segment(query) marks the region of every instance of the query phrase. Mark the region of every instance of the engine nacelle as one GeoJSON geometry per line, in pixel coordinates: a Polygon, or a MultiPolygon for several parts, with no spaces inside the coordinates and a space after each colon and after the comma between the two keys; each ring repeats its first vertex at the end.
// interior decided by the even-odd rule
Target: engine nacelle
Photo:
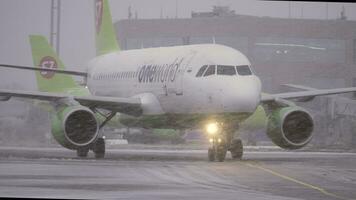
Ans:
{"type": "Polygon", "coordinates": [[[301,148],[311,141],[314,124],[313,120],[311,116],[308,112],[301,108],[296,106],[290,107],[283,107],[272,111],[268,116],[267,134],[274,144],[282,148],[287,149],[297,149],[301,148]]]}
{"type": "Polygon", "coordinates": [[[57,142],[66,148],[71,149],[76,149],[80,147],[88,145],[94,141],[97,137],[99,128],[98,123],[95,117],[93,112],[89,109],[85,107],[81,106],[69,106],[58,109],[57,113],[52,115],[52,133],[57,142]]]}

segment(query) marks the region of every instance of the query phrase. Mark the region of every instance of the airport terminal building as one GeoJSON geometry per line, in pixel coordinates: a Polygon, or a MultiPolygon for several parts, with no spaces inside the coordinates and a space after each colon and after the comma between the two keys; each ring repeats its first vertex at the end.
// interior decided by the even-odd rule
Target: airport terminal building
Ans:
{"type": "Polygon", "coordinates": [[[212,12],[192,13],[192,18],[180,19],[165,18],[159,19],[127,19],[116,22],[115,26],[122,49],[135,49],[151,47],[157,47],[206,43],[215,43],[230,46],[243,52],[250,60],[255,70],[262,80],[265,92],[276,92],[280,90],[280,85],[286,83],[302,84],[320,88],[342,87],[356,85],[356,21],[349,21],[344,18],[328,20],[294,19],[287,19],[238,15],[224,7],[215,6],[212,12]]]}

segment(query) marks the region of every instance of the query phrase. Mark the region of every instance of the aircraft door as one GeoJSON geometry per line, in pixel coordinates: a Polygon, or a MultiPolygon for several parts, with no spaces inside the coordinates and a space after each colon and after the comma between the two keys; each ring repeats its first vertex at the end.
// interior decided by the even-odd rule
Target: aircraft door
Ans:
{"type": "Polygon", "coordinates": [[[195,56],[196,55],[196,51],[193,51],[193,50],[189,52],[188,55],[183,58],[182,59],[173,84],[175,88],[175,95],[183,95],[183,91],[184,77],[186,71],[189,66],[189,65],[195,56]]]}

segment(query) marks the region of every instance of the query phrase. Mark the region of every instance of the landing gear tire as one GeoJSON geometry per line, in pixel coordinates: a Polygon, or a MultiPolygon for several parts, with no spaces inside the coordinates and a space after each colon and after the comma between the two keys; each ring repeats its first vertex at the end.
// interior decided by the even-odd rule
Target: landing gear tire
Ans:
{"type": "Polygon", "coordinates": [[[93,151],[95,155],[95,158],[99,159],[104,158],[105,154],[105,142],[104,138],[98,138],[93,145],[93,151]]]}
{"type": "Polygon", "coordinates": [[[222,144],[217,147],[216,157],[219,162],[223,162],[225,160],[226,156],[227,150],[224,144],[222,144]]]}
{"type": "Polygon", "coordinates": [[[77,151],[77,156],[80,158],[86,158],[88,156],[89,148],[87,147],[80,147],[82,148],[78,148],[77,151]]]}
{"type": "Polygon", "coordinates": [[[236,160],[241,159],[243,155],[243,145],[241,139],[233,139],[231,142],[230,150],[232,158],[236,160]]]}
{"type": "Polygon", "coordinates": [[[213,161],[218,160],[219,162],[223,162],[224,161],[226,157],[227,151],[226,143],[225,142],[220,140],[218,143],[218,141],[215,137],[213,140],[214,140],[212,145],[208,150],[208,157],[209,161],[213,161]]]}
{"type": "Polygon", "coordinates": [[[212,147],[208,149],[208,157],[209,161],[215,161],[215,154],[214,147],[213,149],[212,147]]]}

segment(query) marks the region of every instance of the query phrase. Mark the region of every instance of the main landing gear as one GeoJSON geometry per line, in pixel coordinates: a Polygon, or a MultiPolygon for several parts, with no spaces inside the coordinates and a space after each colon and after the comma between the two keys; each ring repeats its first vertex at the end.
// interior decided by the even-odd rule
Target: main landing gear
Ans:
{"type": "Polygon", "coordinates": [[[229,150],[231,153],[232,158],[235,159],[241,159],[243,155],[243,145],[241,139],[236,138],[232,140],[230,146],[229,150]]]}
{"type": "Polygon", "coordinates": [[[94,144],[93,143],[92,149],[95,155],[95,158],[100,159],[100,158],[104,158],[105,154],[105,142],[104,138],[98,138],[94,144]]]}
{"type": "Polygon", "coordinates": [[[100,159],[100,158],[104,158],[105,154],[105,142],[104,138],[100,137],[101,138],[97,138],[97,140],[93,143],[87,146],[78,148],[77,151],[77,156],[80,158],[85,158],[88,156],[89,150],[92,150],[94,152],[95,156],[95,158],[100,159]]]}
{"type": "MultiPolygon", "coordinates": [[[[105,138],[104,136],[100,136],[92,143],[87,146],[77,148],[77,156],[80,158],[86,158],[88,155],[89,150],[91,150],[94,152],[96,160],[97,159],[99,159],[104,158],[105,154],[105,138]]],[[[116,112],[111,112],[107,115],[106,115],[102,113],[97,110],[94,110],[106,119],[100,124],[99,129],[99,130],[104,127],[106,123],[112,119],[116,114],[116,112]]]]}
{"type": "Polygon", "coordinates": [[[218,160],[216,161],[222,162],[224,161],[226,157],[227,151],[230,151],[232,158],[238,160],[236,159],[241,159],[243,154],[243,145],[241,139],[233,137],[233,130],[219,130],[219,128],[218,124],[211,124],[207,126],[207,131],[210,137],[209,138],[210,146],[208,150],[208,157],[209,161],[213,161],[218,160]]]}
{"type": "Polygon", "coordinates": [[[86,158],[88,156],[89,148],[90,147],[81,147],[77,149],[77,156],[80,158],[86,158]]]}

